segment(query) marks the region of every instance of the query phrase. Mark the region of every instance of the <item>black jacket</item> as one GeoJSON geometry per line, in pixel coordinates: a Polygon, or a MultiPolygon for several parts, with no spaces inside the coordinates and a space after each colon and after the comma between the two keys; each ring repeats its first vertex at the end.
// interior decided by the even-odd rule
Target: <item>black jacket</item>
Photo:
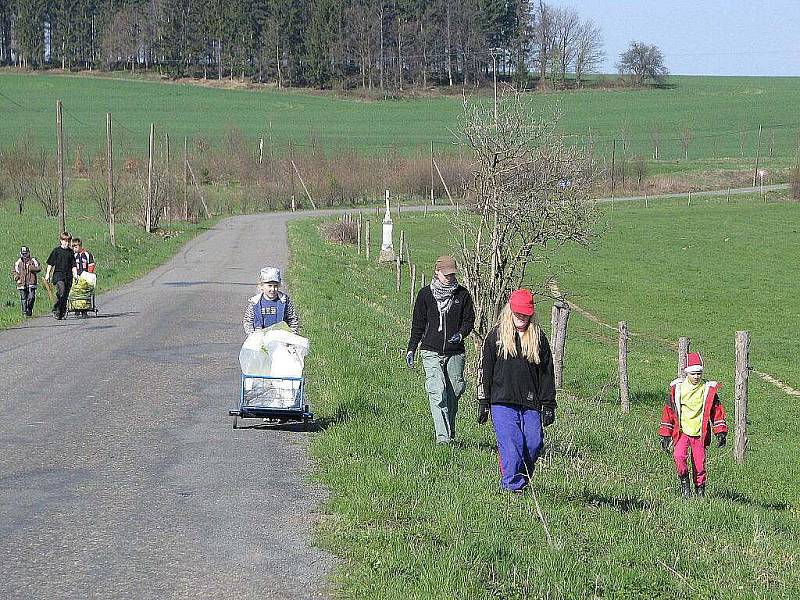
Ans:
{"type": "Polygon", "coordinates": [[[452,305],[445,318],[442,331],[438,331],[439,325],[439,312],[430,285],[426,285],[419,292],[414,305],[410,339],[408,345],[408,351],[415,351],[420,343],[423,350],[430,350],[446,356],[451,356],[464,353],[465,349],[463,341],[473,330],[475,318],[474,308],[472,299],[467,289],[459,285],[454,292],[452,305]],[[451,344],[446,341],[457,333],[461,333],[462,341],[457,344],[451,344]]]}
{"type": "Polygon", "coordinates": [[[516,340],[517,356],[506,359],[497,352],[498,329],[496,327],[491,330],[484,343],[482,357],[482,380],[485,399],[478,399],[482,404],[491,403],[514,404],[540,411],[543,407],[556,408],[556,400],[553,362],[550,347],[544,332],[541,333],[540,344],[540,364],[531,363],[522,355],[519,337],[515,336],[516,340]]]}

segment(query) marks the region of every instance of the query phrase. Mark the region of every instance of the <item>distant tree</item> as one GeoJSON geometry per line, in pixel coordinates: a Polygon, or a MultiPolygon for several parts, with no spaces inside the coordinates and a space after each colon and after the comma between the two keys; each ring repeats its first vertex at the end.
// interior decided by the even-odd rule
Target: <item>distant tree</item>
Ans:
{"type": "Polygon", "coordinates": [[[681,133],[681,143],[684,155],[684,159],[688,161],[688,149],[693,137],[691,129],[687,127],[684,127],[681,133]]]}
{"type": "Polygon", "coordinates": [[[566,81],[566,73],[575,58],[577,47],[577,38],[581,24],[579,16],[575,9],[568,7],[564,7],[554,10],[555,47],[556,51],[554,55],[558,62],[559,72],[559,76],[562,86],[566,81]]]}
{"type": "Polygon", "coordinates": [[[580,27],[576,37],[576,46],[574,64],[576,85],[581,88],[585,74],[595,71],[598,68],[604,56],[602,37],[601,30],[590,20],[586,20],[580,27]]]}
{"type": "Polygon", "coordinates": [[[645,178],[647,173],[647,163],[642,155],[637,155],[633,157],[632,163],[633,171],[637,181],[637,188],[641,189],[641,185],[645,178]]]}
{"type": "Polygon", "coordinates": [[[664,82],[670,73],[664,63],[663,55],[657,46],[644,44],[640,42],[633,41],[625,52],[620,54],[620,59],[617,65],[620,75],[629,76],[635,85],[642,85],[644,81],[650,79],[660,84],[664,82]]]}
{"type": "Polygon", "coordinates": [[[555,29],[553,9],[541,0],[534,7],[533,22],[534,63],[537,69],[539,78],[539,85],[543,86],[545,83],[555,40],[555,29]]]}
{"type": "Polygon", "coordinates": [[[661,131],[659,127],[655,127],[650,133],[650,137],[653,149],[653,160],[659,160],[660,149],[661,141],[661,131]]]}

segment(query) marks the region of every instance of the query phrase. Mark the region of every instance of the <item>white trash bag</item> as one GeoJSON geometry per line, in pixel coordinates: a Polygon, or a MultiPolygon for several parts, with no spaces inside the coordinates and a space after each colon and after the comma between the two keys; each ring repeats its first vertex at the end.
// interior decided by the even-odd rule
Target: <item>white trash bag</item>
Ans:
{"type": "MultiPolygon", "coordinates": [[[[283,378],[297,378],[302,377],[305,357],[308,352],[310,344],[308,339],[287,331],[283,328],[270,328],[253,331],[245,341],[240,352],[240,364],[243,374],[283,378]]],[[[300,381],[246,379],[245,384],[245,399],[247,405],[277,408],[301,408],[300,381]]]]}

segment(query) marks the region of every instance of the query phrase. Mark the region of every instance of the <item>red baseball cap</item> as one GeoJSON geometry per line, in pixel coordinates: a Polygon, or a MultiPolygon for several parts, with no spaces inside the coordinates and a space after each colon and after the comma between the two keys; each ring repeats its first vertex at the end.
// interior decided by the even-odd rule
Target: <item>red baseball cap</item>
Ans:
{"type": "Polygon", "coordinates": [[[527,289],[520,289],[513,292],[509,298],[509,302],[512,312],[529,316],[534,314],[535,310],[533,294],[527,289]]]}

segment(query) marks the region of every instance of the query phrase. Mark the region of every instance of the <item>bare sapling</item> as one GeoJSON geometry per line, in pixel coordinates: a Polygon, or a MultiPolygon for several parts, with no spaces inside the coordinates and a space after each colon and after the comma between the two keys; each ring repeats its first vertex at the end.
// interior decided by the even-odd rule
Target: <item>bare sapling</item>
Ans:
{"type": "Polygon", "coordinates": [[[459,132],[472,152],[473,170],[471,182],[466,191],[467,209],[451,217],[465,285],[473,297],[476,315],[474,343],[479,350],[488,332],[495,323],[511,291],[525,285],[529,267],[535,266],[545,282],[552,279],[554,251],[569,242],[587,246],[593,238],[598,215],[591,193],[596,174],[595,166],[586,148],[566,145],[556,128],[560,113],[535,109],[518,93],[506,93],[500,97],[496,122],[492,104],[466,102],[459,132]]]}

